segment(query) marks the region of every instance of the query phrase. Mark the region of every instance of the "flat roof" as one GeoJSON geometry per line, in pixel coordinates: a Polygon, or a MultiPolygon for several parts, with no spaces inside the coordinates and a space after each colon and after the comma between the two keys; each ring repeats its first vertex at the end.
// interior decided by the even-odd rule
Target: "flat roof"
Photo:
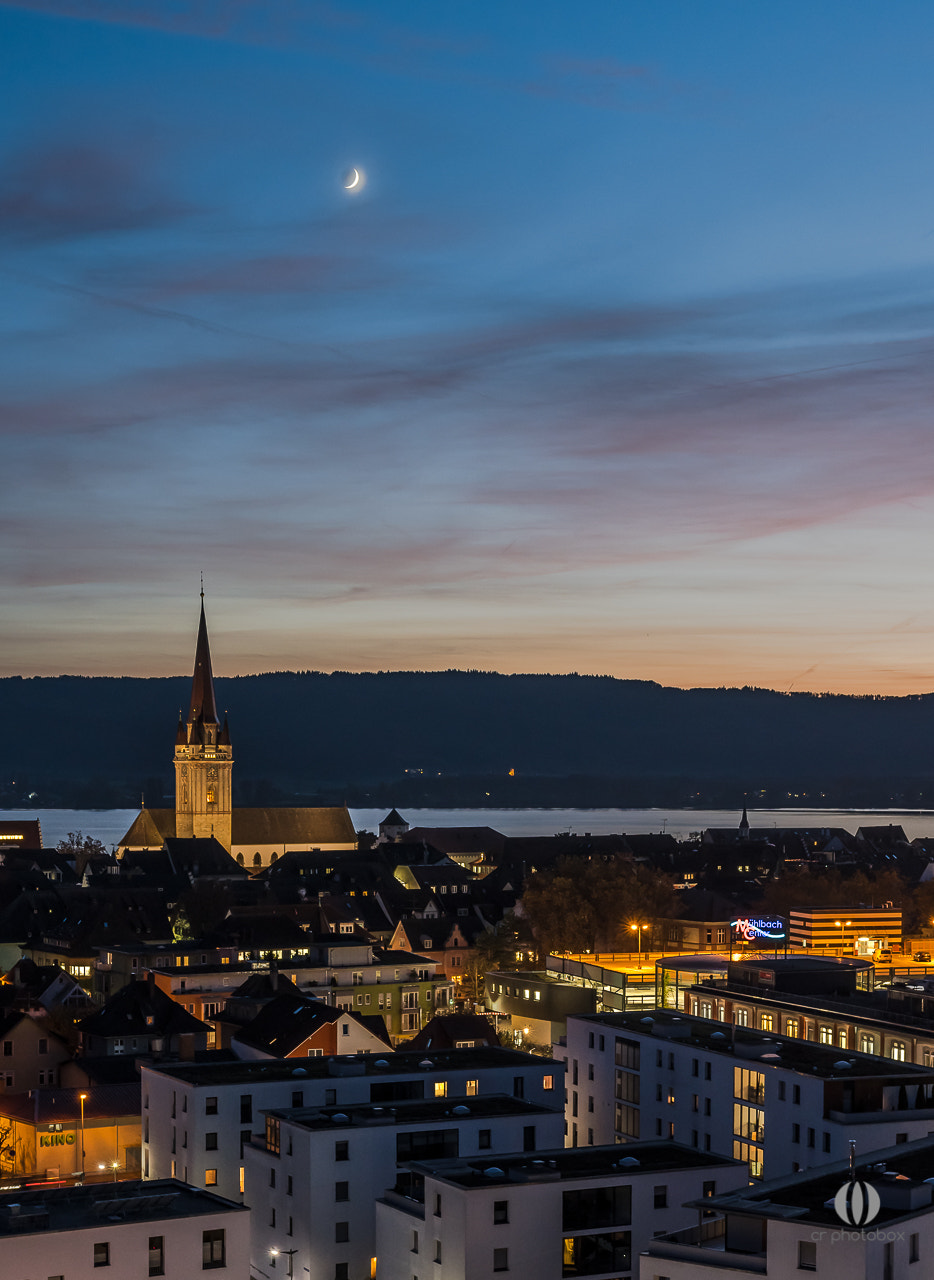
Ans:
{"type": "Polygon", "coordinates": [[[149,1221],[230,1212],[249,1212],[249,1208],[173,1179],[158,1179],[49,1188],[29,1188],[0,1195],[0,1235],[24,1235],[75,1230],[106,1224],[108,1230],[117,1222],[149,1221]]]}
{"type": "Polygon", "coordinates": [[[315,1130],[343,1131],[350,1128],[380,1125],[385,1126],[414,1123],[435,1123],[446,1118],[455,1124],[471,1119],[479,1120],[511,1115],[518,1116],[557,1115],[563,1111],[524,1101],[507,1094],[490,1094],[387,1102],[383,1104],[368,1103],[339,1106],[265,1109],[263,1114],[295,1126],[315,1130]]]}
{"type": "Polygon", "coordinates": [[[574,1015],[576,1021],[589,1022],[656,1039],[657,1044],[690,1044],[706,1051],[733,1057],[736,1063],[754,1067],[778,1066],[804,1074],[830,1079],[879,1078],[884,1081],[908,1077],[914,1082],[923,1077],[934,1084],[934,1071],[912,1064],[794,1038],[655,1008],[650,1014],[635,1012],[574,1015]],[[775,1053],[776,1058],[748,1056],[741,1051],[745,1046],[750,1050],[760,1045],[763,1053],[775,1053]],[[677,1026],[687,1027],[687,1033],[679,1035],[665,1034],[677,1026]]]}
{"type": "Polygon", "coordinates": [[[637,1142],[578,1148],[561,1148],[509,1155],[490,1154],[469,1159],[453,1158],[412,1162],[407,1166],[423,1174],[468,1189],[537,1181],[563,1181],[614,1177],[621,1178],[684,1169],[740,1168],[743,1164],[726,1156],[708,1153],[667,1140],[654,1142],[637,1142]]]}
{"type": "Polygon", "coordinates": [[[219,1086],[255,1082],[309,1078],[337,1078],[359,1075],[379,1078],[402,1073],[480,1069],[486,1067],[523,1067],[540,1066],[544,1069],[563,1069],[563,1064],[525,1052],[497,1046],[478,1046],[440,1051],[397,1050],[345,1056],[274,1059],[217,1063],[176,1063],[161,1065],[147,1065],[143,1068],[194,1086],[215,1085],[219,1086]]]}
{"type": "MultiPolygon", "coordinates": [[[[739,1213],[750,1216],[800,1220],[832,1225],[839,1229],[844,1226],[834,1208],[833,1198],[850,1177],[849,1161],[837,1161],[817,1168],[691,1203],[696,1206],[725,1213],[739,1213]]],[[[871,1152],[856,1161],[857,1180],[871,1183],[879,1192],[882,1204],[879,1214],[872,1222],[872,1230],[896,1219],[932,1212],[932,1187],[929,1180],[934,1172],[934,1135],[871,1152]]]]}

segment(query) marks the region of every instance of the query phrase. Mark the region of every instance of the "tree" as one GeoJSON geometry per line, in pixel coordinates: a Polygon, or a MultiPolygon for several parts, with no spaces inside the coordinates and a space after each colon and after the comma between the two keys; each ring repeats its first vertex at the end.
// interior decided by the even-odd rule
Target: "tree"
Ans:
{"type": "Polygon", "coordinates": [[[108,856],[106,848],[100,840],[91,836],[86,836],[80,831],[68,832],[64,838],[57,844],[56,851],[74,861],[76,877],[80,880],[89,862],[95,858],[108,856]]]}
{"type": "Polygon", "coordinates": [[[672,915],[673,895],[668,877],[651,869],[620,861],[609,862],[577,858],[559,859],[552,869],[534,874],[528,881],[522,900],[522,910],[529,923],[537,947],[539,962],[551,951],[607,951],[634,948],[635,936],[629,927],[634,923],[650,925],[649,939],[659,919],[672,915]]]}

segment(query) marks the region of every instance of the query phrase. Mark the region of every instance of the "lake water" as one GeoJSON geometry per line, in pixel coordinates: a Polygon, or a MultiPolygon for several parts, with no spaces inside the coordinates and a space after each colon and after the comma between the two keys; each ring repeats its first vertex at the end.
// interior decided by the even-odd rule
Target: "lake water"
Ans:
{"type": "MultiPolygon", "coordinates": [[[[734,810],[632,809],[405,809],[402,815],[411,826],[489,826],[509,836],[551,835],[562,832],[601,834],[666,832],[678,838],[686,838],[709,827],[737,827],[741,814],[734,810]]],[[[892,824],[901,825],[909,838],[934,836],[934,811],[872,810],[776,809],[748,812],[752,828],[842,827],[854,834],[859,826],[892,824]]],[[[69,832],[81,832],[101,840],[107,847],[116,843],[124,834],[138,811],[127,809],[95,810],[45,809],[35,810],[0,810],[0,820],[40,819],[44,846],[53,847],[69,832]]],[[[350,809],[355,828],[376,831],[387,809],[350,809]]]]}

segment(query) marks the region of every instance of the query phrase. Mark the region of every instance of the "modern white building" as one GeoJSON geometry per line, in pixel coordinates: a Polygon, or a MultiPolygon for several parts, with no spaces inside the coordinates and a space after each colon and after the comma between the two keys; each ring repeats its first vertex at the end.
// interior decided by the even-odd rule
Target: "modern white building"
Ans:
{"type": "Polygon", "coordinates": [[[429,1092],[435,1095],[423,1100],[265,1111],[265,1132],[246,1147],[245,1197],[253,1212],[251,1262],[254,1272],[270,1274],[279,1257],[294,1249],[294,1275],[308,1274],[311,1280],[341,1280],[383,1273],[377,1261],[374,1202],[399,1180],[401,1170],[411,1159],[466,1156],[497,1159],[500,1152],[534,1151],[562,1142],[563,1120],[561,1112],[511,1096],[479,1093],[454,1095],[448,1091],[450,1079],[435,1079],[429,1092]]]}
{"type": "Polygon", "coordinates": [[[563,1103],[563,1064],[514,1050],[486,1047],[431,1053],[401,1051],[346,1057],[142,1065],[142,1163],[144,1178],[176,1177],[195,1187],[203,1187],[235,1200],[243,1194],[245,1183],[244,1150],[264,1127],[263,1112],[270,1109],[386,1104],[445,1096],[482,1098],[489,1094],[508,1095],[560,1113],[563,1103]]]}
{"type": "Polygon", "coordinates": [[[376,1204],[376,1256],[378,1280],[410,1280],[418,1273],[440,1280],[487,1280],[507,1271],[511,1280],[559,1280],[563,1277],[606,1275],[617,1277],[638,1275],[639,1255],[655,1235],[694,1225],[698,1211],[683,1208],[685,1202],[747,1187],[746,1166],[667,1142],[593,1148],[563,1149],[483,1158],[424,1160],[401,1170],[397,1181],[376,1204]]]}
{"type": "Polygon", "coordinates": [[[849,1161],[838,1161],[821,1168],[694,1203],[698,1224],[650,1241],[641,1259],[640,1280],[714,1280],[718,1274],[729,1280],[749,1280],[764,1276],[787,1278],[810,1272],[825,1280],[919,1280],[934,1274],[934,1209],[931,1180],[934,1169],[934,1137],[858,1156],[854,1172],[860,1193],[868,1207],[861,1227],[853,1221],[859,1202],[847,1189],[851,1183],[849,1161]]]}
{"type": "Polygon", "coordinates": [[[906,1142],[934,1131],[934,1072],[909,1064],[656,1009],[652,1015],[609,1013],[569,1019],[566,1048],[566,1116],[568,1145],[580,1146],[670,1137],[688,1146],[747,1161],[752,1178],[779,1176],[847,1157],[850,1138],[856,1138],[860,1151],[906,1142]]]}
{"type": "Polygon", "coordinates": [[[11,1280],[38,1277],[54,1280],[85,1280],[96,1274],[111,1280],[139,1280],[147,1275],[182,1280],[210,1271],[230,1280],[249,1280],[250,1211],[244,1207],[169,1179],[152,1182],[104,1183],[63,1188],[25,1190],[0,1197],[0,1274],[11,1280]]]}

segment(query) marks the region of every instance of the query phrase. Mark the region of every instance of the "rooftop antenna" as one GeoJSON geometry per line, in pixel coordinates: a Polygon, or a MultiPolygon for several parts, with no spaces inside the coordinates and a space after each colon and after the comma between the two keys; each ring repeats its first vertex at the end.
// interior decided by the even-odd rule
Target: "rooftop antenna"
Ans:
{"type": "Polygon", "coordinates": [[[204,598],[203,579],[203,570],[200,574],[201,586],[200,595],[202,602],[204,598]]]}

